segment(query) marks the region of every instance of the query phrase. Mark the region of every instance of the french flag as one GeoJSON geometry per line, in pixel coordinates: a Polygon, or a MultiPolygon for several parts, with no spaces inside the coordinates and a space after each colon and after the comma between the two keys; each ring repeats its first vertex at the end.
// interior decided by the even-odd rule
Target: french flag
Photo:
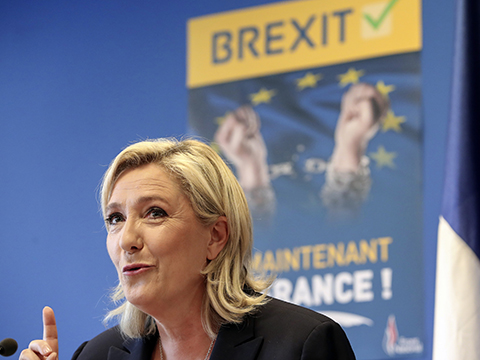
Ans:
{"type": "Polygon", "coordinates": [[[480,130],[480,0],[457,0],[457,6],[451,113],[447,151],[445,181],[442,209],[438,231],[437,267],[435,303],[433,360],[469,360],[480,359],[480,130]]]}

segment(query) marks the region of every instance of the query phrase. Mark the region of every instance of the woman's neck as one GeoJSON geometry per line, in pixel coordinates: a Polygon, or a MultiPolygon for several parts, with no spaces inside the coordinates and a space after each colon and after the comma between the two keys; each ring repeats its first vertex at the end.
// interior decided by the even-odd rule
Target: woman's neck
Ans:
{"type": "Polygon", "coordinates": [[[182,324],[177,324],[177,327],[166,326],[163,324],[157,323],[157,327],[160,334],[157,347],[158,355],[157,359],[172,360],[178,359],[187,360],[204,360],[207,354],[213,345],[213,341],[206,333],[201,323],[201,319],[198,321],[192,321],[195,319],[190,319],[182,324]]]}
{"type": "Polygon", "coordinates": [[[185,360],[204,360],[212,342],[212,340],[206,333],[202,323],[202,310],[203,296],[196,295],[188,299],[184,299],[173,304],[165,311],[165,307],[157,314],[151,314],[155,319],[161,343],[157,348],[158,356],[156,359],[161,359],[160,352],[161,348],[163,352],[163,360],[170,360],[180,359],[185,360]]]}

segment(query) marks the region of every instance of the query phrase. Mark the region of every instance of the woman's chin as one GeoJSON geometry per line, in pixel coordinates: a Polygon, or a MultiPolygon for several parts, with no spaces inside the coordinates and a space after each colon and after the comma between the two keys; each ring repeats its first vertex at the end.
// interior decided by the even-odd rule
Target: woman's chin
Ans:
{"type": "Polygon", "coordinates": [[[136,307],[143,311],[144,308],[148,307],[148,304],[154,302],[153,297],[146,292],[142,291],[138,291],[138,289],[124,289],[124,292],[126,300],[136,307]]]}

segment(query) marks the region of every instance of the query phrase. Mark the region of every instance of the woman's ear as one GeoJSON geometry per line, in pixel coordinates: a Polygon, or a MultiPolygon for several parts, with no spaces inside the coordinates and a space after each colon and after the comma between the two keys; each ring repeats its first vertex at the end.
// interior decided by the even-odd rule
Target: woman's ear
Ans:
{"type": "Polygon", "coordinates": [[[210,241],[208,245],[207,254],[207,260],[214,260],[225,246],[228,240],[229,236],[229,232],[227,218],[224,216],[220,216],[216,221],[211,227],[211,237],[210,241]]]}

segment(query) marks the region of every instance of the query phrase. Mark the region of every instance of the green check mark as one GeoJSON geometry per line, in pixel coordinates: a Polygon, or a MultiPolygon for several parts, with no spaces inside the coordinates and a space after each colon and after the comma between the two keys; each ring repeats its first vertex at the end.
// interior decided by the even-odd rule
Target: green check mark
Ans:
{"type": "Polygon", "coordinates": [[[377,19],[373,19],[369,14],[363,13],[364,17],[369,24],[376,30],[377,30],[391,10],[392,8],[398,0],[391,0],[387,5],[380,15],[377,19]]]}

